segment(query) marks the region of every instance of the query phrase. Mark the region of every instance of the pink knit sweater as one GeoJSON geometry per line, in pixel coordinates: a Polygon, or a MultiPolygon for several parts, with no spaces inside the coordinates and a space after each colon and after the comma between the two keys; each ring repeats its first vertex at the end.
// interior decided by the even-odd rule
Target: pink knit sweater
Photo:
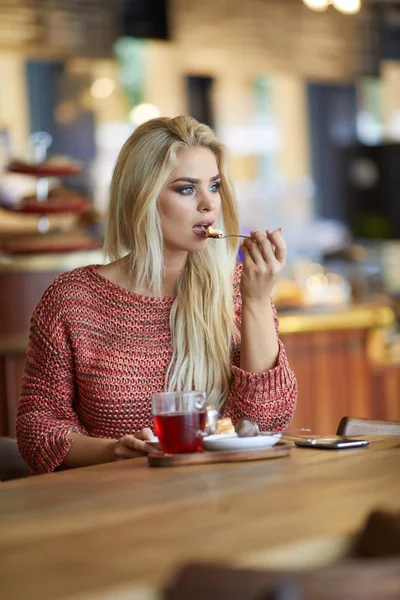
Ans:
{"type": "MultiPolygon", "coordinates": [[[[95,437],[118,439],[144,427],[152,427],[151,394],[164,388],[164,377],[172,355],[169,319],[173,298],[156,299],[132,293],[110,282],[98,273],[96,266],[92,265],[59,276],[47,290],[32,315],[30,338],[17,418],[17,439],[22,456],[34,473],[51,472],[61,464],[70,446],[69,435],[72,431],[95,437]]],[[[283,345],[280,341],[278,363],[275,368],[260,374],[249,373],[240,369],[240,343],[232,355],[232,378],[230,391],[224,413],[235,421],[245,416],[257,422],[262,430],[283,430],[289,423],[294,411],[297,394],[296,379],[289,366],[283,345]]],[[[242,266],[238,264],[234,274],[233,288],[236,315],[240,326],[241,311],[240,280],[242,266]]],[[[276,327],[278,322],[274,308],[276,327]]]]}

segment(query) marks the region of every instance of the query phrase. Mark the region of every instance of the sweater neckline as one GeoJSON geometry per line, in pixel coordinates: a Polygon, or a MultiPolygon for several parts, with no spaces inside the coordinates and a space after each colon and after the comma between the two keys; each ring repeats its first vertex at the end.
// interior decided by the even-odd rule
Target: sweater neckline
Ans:
{"type": "Polygon", "coordinates": [[[133,292],[111,281],[99,273],[98,268],[102,265],[96,264],[92,264],[87,266],[89,273],[105,288],[107,288],[114,293],[122,294],[128,299],[145,303],[167,305],[171,304],[175,301],[175,297],[171,296],[165,296],[161,298],[148,296],[133,292]]]}

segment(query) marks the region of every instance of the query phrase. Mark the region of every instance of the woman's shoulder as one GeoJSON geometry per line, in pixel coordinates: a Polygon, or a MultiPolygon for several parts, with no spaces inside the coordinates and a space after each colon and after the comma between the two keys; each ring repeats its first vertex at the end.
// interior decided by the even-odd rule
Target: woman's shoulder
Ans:
{"type": "Polygon", "coordinates": [[[90,284],[92,266],[84,266],[58,275],[55,279],[45,291],[34,312],[33,317],[39,318],[45,314],[52,314],[59,317],[67,312],[70,306],[95,297],[90,284]]]}
{"type": "Polygon", "coordinates": [[[65,272],[57,276],[55,279],[45,292],[44,297],[61,296],[65,298],[70,291],[78,294],[81,292],[86,292],[90,288],[91,274],[93,269],[93,265],[88,266],[80,267],[70,271],[65,272]]]}

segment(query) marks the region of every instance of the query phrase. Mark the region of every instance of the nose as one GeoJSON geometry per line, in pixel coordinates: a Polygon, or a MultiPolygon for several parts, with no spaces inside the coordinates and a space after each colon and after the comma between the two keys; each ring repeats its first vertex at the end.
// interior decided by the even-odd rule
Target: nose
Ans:
{"type": "Polygon", "coordinates": [[[216,209],[216,195],[211,193],[208,189],[202,191],[199,195],[199,203],[198,210],[201,212],[210,212],[216,209]]]}

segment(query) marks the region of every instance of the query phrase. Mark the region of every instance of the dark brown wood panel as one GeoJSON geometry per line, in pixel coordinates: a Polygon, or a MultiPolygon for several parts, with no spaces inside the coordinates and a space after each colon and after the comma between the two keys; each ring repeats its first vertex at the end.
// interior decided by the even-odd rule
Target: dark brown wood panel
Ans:
{"type": "Polygon", "coordinates": [[[0,435],[15,437],[15,423],[21,384],[25,361],[25,354],[12,354],[4,356],[0,356],[0,435]]]}
{"type": "Polygon", "coordinates": [[[312,403],[306,400],[309,396],[313,383],[313,365],[310,356],[312,345],[310,337],[308,333],[300,333],[295,335],[291,334],[282,337],[292,367],[296,375],[299,391],[299,396],[296,411],[291,426],[292,429],[311,428],[313,413],[312,403]]]}
{"type": "Polygon", "coordinates": [[[0,436],[8,436],[8,411],[7,406],[8,400],[5,374],[5,361],[3,357],[0,357],[0,436]]]}
{"type": "Polygon", "coordinates": [[[12,335],[29,332],[29,327],[31,314],[46,289],[60,273],[60,271],[34,271],[30,272],[0,273],[0,336],[12,335]]]}
{"type": "Polygon", "coordinates": [[[60,270],[43,271],[0,272],[0,415],[0,435],[15,436],[15,421],[21,383],[25,360],[25,354],[32,312],[46,289],[60,273],[60,270]]]}
{"type": "Polygon", "coordinates": [[[290,429],[306,428],[317,434],[334,433],[341,418],[346,414],[374,417],[371,405],[371,384],[366,345],[367,330],[320,331],[297,334],[287,334],[282,336],[292,368],[298,380],[299,392],[297,410],[290,429]]]}
{"type": "Polygon", "coordinates": [[[400,421],[400,365],[389,364],[385,366],[380,366],[373,370],[372,376],[374,395],[374,411],[377,419],[393,421],[400,421]]]}

